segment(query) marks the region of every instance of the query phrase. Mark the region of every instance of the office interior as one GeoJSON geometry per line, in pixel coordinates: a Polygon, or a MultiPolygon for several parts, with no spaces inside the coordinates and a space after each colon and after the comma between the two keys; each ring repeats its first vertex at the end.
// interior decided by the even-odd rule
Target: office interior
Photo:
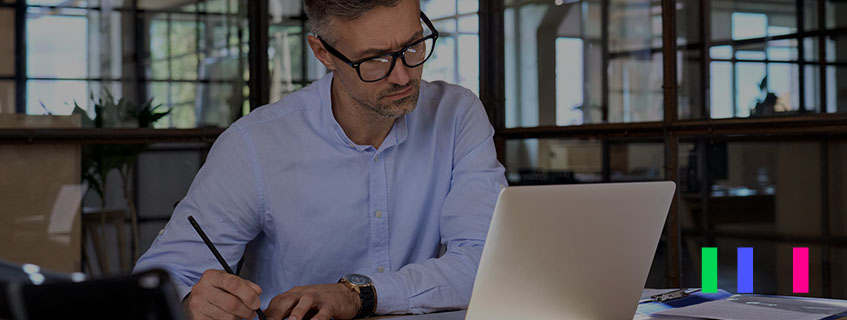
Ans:
{"type": "MultiPolygon", "coordinates": [[[[754,247],[755,293],[792,295],[792,247],[810,248],[810,291],[807,296],[847,299],[847,18],[846,0],[423,0],[420,5],[441,34],[422,74],[425,81],[441,80],[467,87],[481,98],[495,130],[495,145],[511,186],[671,180],[679,186],[645,286],[655,288],[700,286],[700,247],[719,247],[719,288],[735,290],[735,247],[754,247]]],[[[81,272],[92,277],[127,275],[138,257],[147,250],[192,182],[216,137],[234,121],[258,107],[281,99],[327,73],[306,44],[308,29],[300,0],[0,0],[0,255],[0,259],[17,263],[34,263],[57,272],[81,272]]]]}

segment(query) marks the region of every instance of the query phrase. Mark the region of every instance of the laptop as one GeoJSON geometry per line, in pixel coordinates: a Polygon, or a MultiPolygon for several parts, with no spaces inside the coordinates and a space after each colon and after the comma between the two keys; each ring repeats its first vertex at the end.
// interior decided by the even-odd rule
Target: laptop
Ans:
{"type": "Polygon", "coordinates": [[[399,319],[451,319],[481,320],[504,319],[633,319],[658,243],[675,190],[674,182],[658,182],[566,185],[508,187],[500,193],[483,251],[468,310],[405,317],[399,319]]]}

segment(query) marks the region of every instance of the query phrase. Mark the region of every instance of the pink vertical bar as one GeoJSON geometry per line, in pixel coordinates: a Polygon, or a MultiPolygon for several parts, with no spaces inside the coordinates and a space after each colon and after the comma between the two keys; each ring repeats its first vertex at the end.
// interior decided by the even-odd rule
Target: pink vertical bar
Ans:
{"type": "Polygon", "coordinates": [[[809,252],[807,247],[795,247],[793,250],[793,293],[809,293],[809,252]]]}

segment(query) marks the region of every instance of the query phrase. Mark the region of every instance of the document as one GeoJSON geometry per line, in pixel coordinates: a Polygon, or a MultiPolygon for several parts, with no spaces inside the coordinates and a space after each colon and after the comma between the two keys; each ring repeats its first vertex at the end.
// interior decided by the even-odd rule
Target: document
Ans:
{"type": "Polygon", "coordinates": [[[726,299],[712,301],[684,307],[664,310],[652,314],[653,317],[660,318],[667,316],[677,316],[718,319],[757,320],[803,320],[820,319],[824,317],[841,313],[847,311],[847,302],[834,300],[797,297],[764,296],[756,295],[734,295],[726,299]]]}

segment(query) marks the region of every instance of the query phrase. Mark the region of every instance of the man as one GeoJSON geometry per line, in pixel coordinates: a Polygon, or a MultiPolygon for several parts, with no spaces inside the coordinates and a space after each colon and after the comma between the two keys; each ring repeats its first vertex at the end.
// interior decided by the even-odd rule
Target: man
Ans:
{"type": "Polygon", "coordinates": [[[216,141],[207,160],[168,223],[135,269],[162,268],[171,272],[193,319],[230,319],[254,316],[253,310],[262,307],[271,319],[347,319],[374,314],[424,313],[467,306],[487,230],[499,190],[506,184],[492,141],[493,132],[479,99],[466,89],[441,82],[429,83],[421,80],[422,65],[429,57],[438,34],[422,13],[417,0],[305,0],[313,34],[307,39],[315,55],[331,72],[322,79],[276,103],[258,109],[231,125],[216,141]],[[233,266],[244,255],[243,279],[225,273],[185,218],[193,214],[228,263],[233,266]]]}

